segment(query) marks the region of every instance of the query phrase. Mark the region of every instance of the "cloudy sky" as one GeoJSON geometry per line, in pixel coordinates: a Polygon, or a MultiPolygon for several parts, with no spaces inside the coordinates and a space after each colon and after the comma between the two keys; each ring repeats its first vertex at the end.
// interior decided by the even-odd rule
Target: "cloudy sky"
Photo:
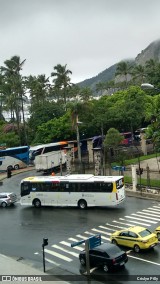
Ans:
{"type": "Polygon", "coordinates": [[[23,71],[23,75],[33,75],[46,74],[48,77],[56,64],[67,65],[67,69],[70,69],[73,73],[71,78],[73,83],[79,82],[83,80],[97,75],[104,70],[114,64],[124,59],[134,58],[152,42],[160,38],[160,0],[156,0],[152,1],[148,0],[0,0],[0,66],[2,66],[5,60],[10,58],[15,55],[20,56],[21,60],[26,59],[23,71]]]}

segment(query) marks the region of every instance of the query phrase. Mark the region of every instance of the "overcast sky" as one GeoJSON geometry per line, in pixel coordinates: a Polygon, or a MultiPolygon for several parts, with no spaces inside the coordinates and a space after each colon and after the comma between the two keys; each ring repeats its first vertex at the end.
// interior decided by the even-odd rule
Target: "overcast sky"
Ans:
{"type": "Polygon", "coordinates": [[[0,0],[0,66],[2,66],[5,60],[10,58],[15,55],[20,56],[21,60],[26,59],[23,69],[23,75],[33,75],[46,74],[48,77],[56,64],[67,65],[67,69],[72,71],[71,81],[74,83],[90,78],[97,75],[112,65],[124,59],[134,58],[152,42],[160,38],[160,0],[57,0],[0,0]]]}

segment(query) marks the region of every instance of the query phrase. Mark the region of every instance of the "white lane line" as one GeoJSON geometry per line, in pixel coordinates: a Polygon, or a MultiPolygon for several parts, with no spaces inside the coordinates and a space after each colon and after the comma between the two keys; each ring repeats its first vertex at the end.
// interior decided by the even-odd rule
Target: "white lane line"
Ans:
{"type": "Polygon", "coordinates": [[[116,231],[115,230],[104,226],[99,226],[100,228],[112,231],[116,231]]]}
{"type": "MultiPolygon", "coordinates": [[[[150,222],[153,222],[154,219],[155,221],[155,219],[148,216],[142,214],[142,215],[134,213],[130,214],[133,216],[137,216],[143,218],[141,220],[145,221],[150,222]],[[147,220],[145,220],[145,219],[146,219],[147,220]],[[148,221],[148,219],[149,219],[149,220],[148,221]],[[150,221],[150,220],[151,220],[152,221],[150,221]]],[[[158,222],[154,222],[155,224],[158,222]]],[[[158,221],[158,220],[157,219],[157,221],[158,221]]]]}
{"type": "Polygon", "coordinates": [[[143,259],[129,255],[127,256],[131,258],[132,258],[145,262],[153,264],[160,266],[160,263],[153,262],[148,260],[143,259]]]}
{"type": "Polygon", "coordinates": [[[160,211],[160,206],[153,206],[153,208],[158,208],[160,211]]]}
{"type": "Polygon", "coordinates": [[[153,207],[149,208],[147,208],[155,212],[157,212],[158,215],[159,213],[159,211],[160,209],[152,208],[153,207]]]}
{"type": "Polygon", "coordinates": [[[57,245],[52,245],[52,247],[63,251],[76,257],[80,256],[79,255],[79,254],[65,249],[57,245]]]}
{"type": "Polygon", "coordinates": [[[93,228],[94,229],[90,229],[93,231],[104,234],[110,236],[112,234],[101,230],[100,230],[93,228]]]}
{"type": "MultiPolygon", "coordinates": [[[[125,227],[123,227],[115,225],[107,224],[106,222],[106,225],[108,225],[112,227],[121,229],[125,229],[125,227]]],[[[111,221],[119,224],[122,224],[120,222],[113,220],[115,221],[111,221]]]]}
{"type": "MultiPolygon", "coordinates": [[[[130,220],[130,222],[138,225],[138,224],[143,225],[148,227],[152,225],[149,224],[145,224],[141,222],[137,221],[134,221],[130,220]]],[[[128,221],[122,218],[118,218],[123,221],[128,221]]],[[[133,225],[132,224],[132,226],[133,226],[133,225]]]]}
{"type": "Polygon", "coordinates": [[[63,254],[60,254],[51,250],[45,249],[45,253],[47,253],[56,257],[64,260],[68,262],[71,262],[72,260],[72,259],[62,255],[63,254]]]}
{"type": "Polygon", "coordinates": [[[82,239],[80,240],[84,240],[88,238],[85,236],[83,236],[79,234],[75,236],[82,239]]]}
{"type": "Polygon", "coordinates": [[[70,240],[74,242],[78,242],[80,240],[73,238],[68,238],[68,240],[70,240]]]}
{"type": "Polygon", "coordinates": [[[146,217],[147,218],[151,219],[152,220],[160,221],[160,218],[149,217],[154,215],[147,213],[143,212],[139,212],[139,211],[136,213],[140,214],[139,217],[141,215],[142,217],[142,215],[146,217]]]}
{"type": "MultiPolygon", "coordinates": [[[[71,243],[65,242],[66,241],[61,241],[60,243],[68,247],[71,247],[71,243]]],[[[72,248],[77,250],[81,251],[84,250],[84,247],[79,246],[76,246],[72,248]]]]}
{"type": "Polygon", "coordinates": [[[157,212],[152,210],[143,209],[142,211],[150,213],[150,214],[153,213],[152,215],[158,217],[160,216],[160,213],[157,212]]]}
{"type": "Polygon", "coordinates": [[[126,225],[126,227],[122,227],[116,226],[115,227],[123,229],[126,229],[128,225],[129,228],[129,226],[133,226],[133,224],[120,222],[115,220],[113,222],[124,225],[126,225]]]}
{"type": "Polygon", "coordinates": [[[158,223],[157,222],[145,220],[143,220],[140,218],[129,216],[123,216],[126,218],[137,220],[139,220],[143,222],[148,222],[154,224],[158,223]]]}
{"type": "Polygon", "coordinates": [[[54,264],[55,266],[59,266],[61,265],[45,257],[45,260],[50,263],[54,264]]]}
{"type": "MultiPolygon", "coordinates": [[[[101,235],[101,239],[107,240],[111,240],[110,239],[101,235]]],[[[93,236],[93,233],[88,232],[86,231],[85,233],[93,236]]]]}

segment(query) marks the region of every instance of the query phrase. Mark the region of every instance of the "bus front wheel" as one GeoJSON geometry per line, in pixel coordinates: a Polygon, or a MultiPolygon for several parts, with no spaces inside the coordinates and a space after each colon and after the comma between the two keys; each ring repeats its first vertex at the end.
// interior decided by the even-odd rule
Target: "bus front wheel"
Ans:
{"type": "Polygon", "coordinates": [[[34,199],[33,201],[33,205],[37,208],[41,207],[41,203],[39,199],[34,199]]]}
{"type": "Polygon", "coordinates": [[[87,202],[84,200],[79,200],[78,205],[79,208],[82,209],[86,209],[87,207],[87,202]]]}

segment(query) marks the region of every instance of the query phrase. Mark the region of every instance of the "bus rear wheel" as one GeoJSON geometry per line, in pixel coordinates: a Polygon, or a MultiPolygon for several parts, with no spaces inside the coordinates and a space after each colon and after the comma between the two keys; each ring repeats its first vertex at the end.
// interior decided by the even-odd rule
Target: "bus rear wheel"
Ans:
{"type": "Polygon", "coordinates": [[[40,208],[41,206],[41,201],[39,199],[35,199],[33,200],[33,204],[36,208],[40,208]]]}
{"type": "Polygon", "coordinates": [[[87,202],[85,200],[81,199],[80,201],[79,199],[78,206],[79,208],[84,210],[85,209],[87,208],[87,202]]]}
{"type": "Polygon", "coordinates": [[[19,169],[19,165],[17,163],[14,167],[15,170],[18,170],[19,169]]]}

